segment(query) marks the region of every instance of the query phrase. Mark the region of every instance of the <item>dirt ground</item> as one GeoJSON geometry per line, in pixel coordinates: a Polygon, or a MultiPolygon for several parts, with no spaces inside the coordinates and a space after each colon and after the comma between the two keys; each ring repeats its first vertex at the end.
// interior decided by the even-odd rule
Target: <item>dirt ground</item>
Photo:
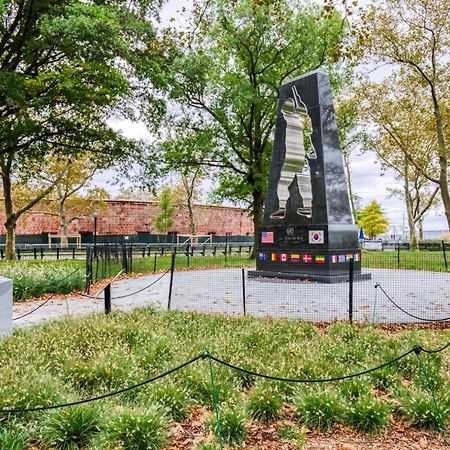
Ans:
{"type": "MultiPolygon", "coordinates": [[[[437,433],[417,430],[405,422],[396,423],[381,433],[372,435],[357,433],[353,429],[343,426],[336,426],[325,432],[318,432],[306,429],[301,430],[305,438],[303,445],[299,442],[279,438],[278,429],[283,426],[299,427],[298,424],[287,418],[268,425],[252,423],[249,428],[247,437],[243,445],[235,448],[258,450],[369,450],[373,449],[380,450],[433,450],[450,449],[450,445],[444,445],[442,435],[437,433]]],[[[197,408],[192,413],[190,418],[184,424],[176,424],[172,429],[172,442],[165,450],[195,449],[200,443],[212,441],[212,436],[205,424],[206,409],[197,408]]]]}

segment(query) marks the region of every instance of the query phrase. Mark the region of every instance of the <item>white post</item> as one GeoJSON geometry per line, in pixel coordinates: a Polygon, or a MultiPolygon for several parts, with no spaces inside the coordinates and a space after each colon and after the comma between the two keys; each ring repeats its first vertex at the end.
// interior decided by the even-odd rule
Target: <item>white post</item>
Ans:
{"type": "Polygon", "coordinates": [[[12,335],[13,327],[13,312],[12,289],[12,281],[11,279],[0,276],[0,337],[4,337],[12,335]]]}

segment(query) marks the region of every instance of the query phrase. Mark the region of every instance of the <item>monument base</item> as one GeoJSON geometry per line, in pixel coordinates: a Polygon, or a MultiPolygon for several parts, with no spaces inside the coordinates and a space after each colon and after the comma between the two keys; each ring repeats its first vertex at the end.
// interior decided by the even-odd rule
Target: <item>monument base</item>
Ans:
{"type": "MultiPolygon", "coordinates": [[[[271,279],[292,280],[307,281],[330,284],[349,282],[349,273],[330,274],[324,273],[320,274],[314,273],[282,272],[259,270],[254,271],[248,271],[248,277],[256,279],[258,278],[271,279]]],[[[369,280],[372,278],[370,273],[359,273],[353,273],[353,281],[360,281],[369,280]]]]}

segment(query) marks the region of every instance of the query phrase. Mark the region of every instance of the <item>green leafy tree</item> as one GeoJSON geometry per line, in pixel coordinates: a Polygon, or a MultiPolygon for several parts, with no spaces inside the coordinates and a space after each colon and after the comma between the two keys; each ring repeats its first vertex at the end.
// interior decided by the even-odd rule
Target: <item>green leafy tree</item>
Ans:
{"type": "Polygon", "coordinates": [[[167,39],[171,46],[169,72],[172,77],[167,85],[169,94],[176,106],[172,123],[187,116],[193,139],[203,140],[201,147],[184,146],[177,153],[171,152],[171,159],[178,166],[204,165],[210,168],[219,184],[216,194],[222,198],[249,205],[256,228],[262,221],[273,132],[275,127],[279,85],[288,79],[320,67],[328,67],[340,60],[344,30],[344,21],[330,5],[321,6],[314,4],[293,4],[289,1],[223,0],[210,0],[206,2],[194,2],[193,22],[188,30],[181,32],[168,30],[167,39]]]}
{"type": "Polygon", "coordinates": [[[172,197],[172,192],[171,188],[166,186],[162,190],[159,196],[158,201],[159,199],[158,206],[159,210],[155,217],[155,229],[160,233],[166,233],[174,224],[173,215],[174,217],[175,209],[176,207],[172,197]]]}
{"type": "Polygon", "coordinates": [[[380,205],[374,199],[370,204],[361,210],[358,217],[358,223],[363,229],[366,235],[373,239],[378,235],[386,233],[388,230],[388,221],[380,205]]]}
{"type": "MultiPolygon", "coordinates": [[[[6,216],[6,258],[14,259],[14,236],[17,219],[52,191],[62,175],[56,177],[19,209],[15,209],[11,191],[14,183],[31,180],[39,174],[39,168],[50,157],[77,155],[88,152],[103,165],[132,154],[137,148],[108,126],[105,121],[114,113],[131,115],[133,109],[129,108],[127,100],[142,93],[134,84],[139,80],[147,80],[150,74],[158,82],[153,69],[160,49],[155,44],[155,35],[150,19],[155,3],[150,0],[111,0],[107,2],[74,0],[0,0],[0,167],[6,216]]],[[[149,120],[155,121],[161,111],[161,102],[155,101],[148,93],[139,97],[149,120]]],[[[139,85],[148,92],[147,81],[139,85]]]]}
{"type": "Polygon", "coordinates": [[[415,155],[406,150],[406,154],[411,164],[432,182],[439,184],[440,192],[449,229],[450,229],[450,199],[449,180],[450,162],[449,129],[448,125],[450,114],[450,32],[450,0],[386,0],[371,4],[362,15],[359,25],[360,32],[355,52],[359,51],[376,63],[392,65],[402,83],[421,100],[421,120],[413,126],[427,129],[426,135],[432,135],[433,145],[422,149],[426,159],[433,161],[438,171],[434,176],[422,168],[420,161],[416,159],[415,155]]]}
{"type": "Polygon", "coordinates": [[[428,122],[431,113],[427,109],[427,103],[422,95],[418,95],[418,91],[412,91],[409,83],[405,82],[400,75],[395,73],[379,83],[372,83],[366,82],[359,88],[360,106],[359,112],[361,120],[370,131],[365,142],[365,149],[374,152],[383,170],[389,169],[393,171],[401,186],[389,189],[392,194],[403,199],[406,207],[410,237],[410,244],[412,248],[418,248],[416,225],[421,229],[422,220],[427,211],[437,203],[437,194],[439,190],[438,174],[439,170],[435,159],[430,157],[430,153],[435,144],[434,133],[430,132],[428,122]],[[397,86],[394,92],[392,85],[397,86]]]}

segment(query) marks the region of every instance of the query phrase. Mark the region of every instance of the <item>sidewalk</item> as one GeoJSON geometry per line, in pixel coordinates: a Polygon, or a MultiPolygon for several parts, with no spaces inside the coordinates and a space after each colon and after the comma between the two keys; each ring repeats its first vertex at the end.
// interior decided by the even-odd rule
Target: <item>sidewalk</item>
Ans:
{"type": "MultiPolygon", "coordinates": [[[[122,310],[129,310],[135,307],[153,305],[157,308],[167,305],[170,276],[170,272],[166,274],[158,273],[157,274],[115,281],[112,285],[111,290],[111,302],[113,311],[122,310]],[[160,278],[163,277],[153,285],[147,289],[143,289],[160,278]],[[141,290],[142,291],[133,295],[128,295],[141,290]]],[[[90,298],[82,296],[73,296],[66,298],[57,295],[50,300],[38,310],[27,316],[14,321],[14,327],[19,327],[37,324],[45,321],[57,319],[67,316],[79,316],[97,312],[99,313],[104,312],[104,292],[99,292],[98,298],[90,298]]],[[[46,300],[34,300],[36,301],[14,303],[13,310],[13,319],[27,313],[42,304],[46,300]]],[[[92,297],[96,295],[91,293],[92,297]]]]}

